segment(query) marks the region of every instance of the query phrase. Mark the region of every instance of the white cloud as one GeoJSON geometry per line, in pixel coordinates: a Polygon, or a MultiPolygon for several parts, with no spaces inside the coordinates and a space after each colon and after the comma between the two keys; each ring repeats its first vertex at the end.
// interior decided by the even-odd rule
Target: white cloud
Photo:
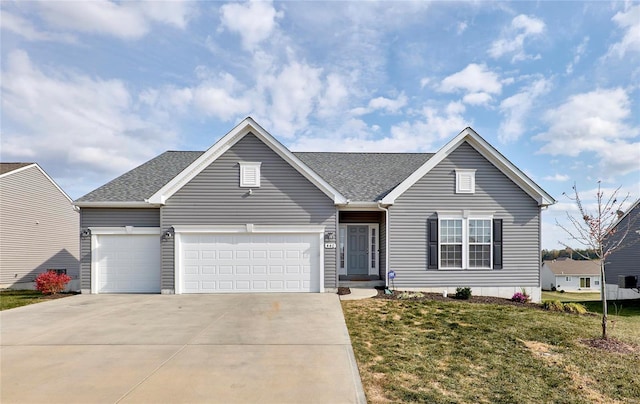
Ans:
{"type": "Polygon", "coordinates": [[[422,89],[427,85],[430,83],[431,79],[427,77],[420,79],[420,88],[422,89]]]}
{"type": "Polygon", "coordinates": [[[2,160],[30,160],[37,157],[39,163],[57,166],[61,163],[70,171],[83,176],[111,176],[129,169],[155,155],[173,141],[174,135],[171,131],[154,125],[141,116],[130,112],[135,109],[133,98],[121,80],[104,80],[62,70],[43,71],[33,64],[28,55],[22,51],[12,51],[8,56],[5,68],[2,72],[2,101],[3,117],[2,160]]]}
{"type": "Polygon", "coordinates": [[[620,41],[610,46],[608,53],[609,55],[615,54],[620,58],[624,57],[627,52],[636,52],[640,51],[640,5],[635,5],[622,12],[618,12],[612,19],[620,29],[624,30],[624,36],[620,41]]]}
{"type": "Polygon", "coordinates": [[[476,93],[472,93],[466,94],[463,98],[463,102],[470,105],[484,105],[490,103],[493,99],[491,95],[485,92],[478,92],[476,93]]]}
{"type": "Polygon", "coordinates": [[[354,116],[364,115],[370,113],[381,110],[385,112],[394,114],[398,112],[401,108],[407,105],[408,99],[404,93],[401,93],[397,98],[393,99],[380,96],[370,100],[367,107],[361,107],[355,108],[350,111],[354,116]]]}
{"type": "Polygon", "coordinates": [[[247,50],[252,50],[261,42],[268,38],[277,27],[276,20],[285,16],[282,11],[277,12],[273,6],[271,1],[250,1],[244,4],[232,3],[223,5],[220,9],[220,14],[222,26],[227,28],[229,31],[237,33],[241,36],[243,47],[247,50]]]}
{"type": "Polygon", "coordinates": [[[565,182],[569,180],[571,177],[567,175],[557,173],[551,176],[546,176],[542,179],[549,181],[561,182],[565,182]]]}
{"type": "Polygon", "coordinates": [[[566,70],[566,74],[569,75],[573,73],[574,67],[578,64],[585,52],[589,41],[589,37],[585,36],[580,44],[576,47],[573,60],[567,65],[566,70]]]}
{"type": "Polygon", "coordinates": [[[37,2],[41,17],[51,25],[59,29],[67,31],[76,31],[114,36],[123,39],[138,39],[149,33],[151,22],[157,22],[174,26],[178,28],[185,28],[188,18],[192,13],[194,4],[186,1],[143,3],[129,2],[118,3],[106,0],[75,2],[53,1],[37,2]]]}
{"type": "Polygon", "coordinates": [[[28,20],[5,10],[0,9],[0,29],[12,32],[21,36],[30,41],[54,41],[70,43],[76,42],[76,40],[73,36],[68,34],[44,31],[38,29],[28,20]]]}
{"type": "Polygon", "coordinates": [[[499,94],[502,89],[498,74],[492,71],[484,64],[478,64],[472,63],[462,70],[447,77],[442,81],[438,89],[440,92],[452,93],[460,91],[471,93],[499,94]]]}
{"type": "Polygon", "coordinates": [[[505,119],[500,124],[498,131],[498,137],[501,142],[505,143],[517,140],[525,131],[526,120],[537,98],[547,93],[551,88],[551,82],[543,78],[534,82],[518,93],[503,100],[500,104],[500,112],[505,115],[505,119]]]}
{"type": "Polygon", "coordinates": [[[632,116],[630,99],[626,91],[620,87],[612,89],[600,89],[589,92],[573,95],[561,105],[547,111],[542,118],[549,126],[547,131],[536,135],[534,139],[544,142],[540,152],[553,155],[564,155],[574,157],[582,153],[592,153],[599,163],[604,178],[617,174],[623,174],[639,170],[638,159],[640,159],[640,143],[637,139],[640,132],[640,128],[629,125],[627,122],[632,116]]]}
{"type": "Polygon", "coordinates": [[[466,21],[463,21],[458,23],[456,31],[458,35],[463,34],[461,33],[465,32],[468,27],[468,25],[466,21]]]}
{"type": "Polygon", "coordinates": [[[541,35],[545,29],[545,23],[540,19],[521,14],[513,18],[510,26],[504,30],[500,38],[493,42],[488,52],[491,57],[495,58],[499,58],[507,54],[513,54],[512,61],[513,62],[529,59],[536,59],[540,57],[539,55],[533,56],[526,54],[524,50],[524,43],[527,39],[541,35]]]}

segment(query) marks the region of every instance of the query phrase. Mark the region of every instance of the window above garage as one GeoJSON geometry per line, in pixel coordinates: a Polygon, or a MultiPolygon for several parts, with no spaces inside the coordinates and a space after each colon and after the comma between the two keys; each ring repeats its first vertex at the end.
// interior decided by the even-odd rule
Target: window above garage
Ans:
{"type": "Polygon", "coordinates": [[[261,162],[239,162],[240,170],[240,187],[252,188],[256,188],[260,187],[260,172],[261,162]]]}

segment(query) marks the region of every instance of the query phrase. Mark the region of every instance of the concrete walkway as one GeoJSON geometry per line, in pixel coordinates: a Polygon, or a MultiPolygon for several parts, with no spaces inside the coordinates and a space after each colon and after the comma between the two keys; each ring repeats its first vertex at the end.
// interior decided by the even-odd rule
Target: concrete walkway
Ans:
{"type": "Polygon", "coordinates": [[[378,291],[373,288],[350,288],[350,294],[342,295],[340,296],[340,300],[359,300],[373,297],[377,295],[378,291]]]}
{"type": "Polygon", "coordinates": [[[365,403],[365,398],[339,301],[335,294],[249,294],[241,295],[80,295],[0,312],[1,339],[0,356],[0,403],[159,403],[236,403],[240,402],[283,403],[365,403]]]}

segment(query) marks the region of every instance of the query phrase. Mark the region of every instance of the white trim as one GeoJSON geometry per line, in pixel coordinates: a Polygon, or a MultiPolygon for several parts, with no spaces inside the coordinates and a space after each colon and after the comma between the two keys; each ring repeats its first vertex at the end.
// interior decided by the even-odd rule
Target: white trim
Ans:
{"type": "Polygon", "coordinates": [[[537,201],[539,206],[546,206],[556,203],[555,199],[541,188],[526,175],[472,129],[467,127],[441,149],[381,200],[382,204],[394,204],[395,200],[429,172],[456,149],[465,141],[469,144],[501,171],[510,179],[518,185],[528,194],[537,201]]]}
{"type": "Polygon", "coordinates": [[[103,202],[75,202],[74,205],[80,208],[157,208],[161,206],[160,204],[153,204],[146,202],[138,201],[120,202],[122,201],[103,202]]]}
{"type": "Polygon", "coordinates": [[[14,174],[21,172],[34,167],[38,169],[58,190],[65,198],[69,200],[69,202],[73,203],[73,200],[69,196],[50,176],[36,163],[32,163],[28,165],[5,173],[0,175],[0,179],[8,176],[14,174]]]}
{"type": "Polygon", "coordinates": [[[91,235],[145,235],[143,234],[152,235],[156,234],[160,236],[161,232],[160,227],[142,227],[124,226],[122,227],[91,227],[87,228],[91,231],[91,235]]]}
{"type": "Polygon", "coordinates": [[[348,247],[347,226],[368,226],[367,237],[367,249],[368,253],[367,258],[368,275],[379,275],[380,260],[380,256],[379,252],[380,248],[380,232],[378,223],[340,223],[338,230],[338,246],[337,250],[338,262],[338,269],[339,275],[348,275],[347,267],[348,259],[348,247]],[[340,230],[345,229],[344,252],[344,260],[345,266],[341,268],[340,261],[340,230]],[[376,243],[377,251],[371,251],[371,242],[370,237],[372,228],[376,229],[376,243]],[[372,254],[375,254],[375,268],[371,267],[372,254]]]}
{"type": "Polygon", "coordinates": [[[242,188],[259,188],[261,181],[261,162],[239,162],[240,170],[240,177],[239,186],[242,188]],[[254,182],[251,183],[246,181],[246,175],[248,170],[255,170],[255,177],[254,182]]]}
{"type": "Polygon", "coordinates": [[[270,148],[334,201],[334,203],[341,204],[346,203],[347,199],[306,165],[251,118],[247,117],[175,177],[148,199],[149,203],[163,204],[182,187],[249,133],[251,133],[257,137],[270,148]]]}
{"type": "MultiPolygon", "coordinates": [[[[90,275],[91,279],[90,286],[90,294],[98,294],[97,286],[99,273],[98,274],[97,248],[99,247],[98,240],[98,236],[103,235],[160,235],[162,230],[158,227],[141,227],[126,226],[122,227],[89,227],[91,234],[91,260],[90,275]]],[[[159,239],[157,243],[161,243],[159,239]]]]}
{"type": "Polygon", "coordinates": [[[351,201],[347,200],[346,204],[339,205],[339,209],[342,211],[355,210],[361,211],[362,210],[369,210],[373,211],[374,210],[378,211],[378,202],[372,202],[366,201],[362,202],[358,201],[351,201]]]}
{"type": "Polygon", "coordinates": [[[175,294],[183,294],[183,286],[181,282],[182,276],[181,253],[181,239],[182,234],[197,234],[201,233],[212,234],[242,234],[265,233],[269,234],[280,233],[287,233],[318,234],[319,268],[319,293],[325,292],[324,279],[324,236],[325,226],[312,225],[308,226],[302,225],[295,225],[291,226],[281,225],[264,225],[246,224],[244,225],[224,225],[212,227],[204,225],[184,225],[173,226],[175,243],[174,250],[174,282],[175,294]]]}
{"type": "Polygon", "coordinates": [[[244,224],[242,225],[221,225],[213,227],[209,225],[175,225],[173,226],[175,234],[180,233],[323,233],[325,229],[325,226],[313,225],[266,225],[244,224]]]}

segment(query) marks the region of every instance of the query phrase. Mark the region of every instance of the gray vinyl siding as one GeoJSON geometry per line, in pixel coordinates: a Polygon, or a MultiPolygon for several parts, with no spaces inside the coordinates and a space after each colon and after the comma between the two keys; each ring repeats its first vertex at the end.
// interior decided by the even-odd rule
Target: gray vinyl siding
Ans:
{"type": "MultiPolygon", "coordinates": [[[[159,209],[110,208],[82,208],[80,212],[80,229],[83,230],[92,227],[122,227],[126,226],[143,227],[160,227],[160,218],[159,209]]],[[[89,290],[91,286],[91,237],[80,237],[80,271],[81,289],[85,290],[89,290]]]]}
{"type": "Polygon", "coordinates": [[[0,179],[0,284],[8,286],[15,283],[31,282],[41,273],[49,269],[66,269],[67,274],[76,280],[79,274],[78,213],[74,210],[71,201],[36,167],[35,166],[7,175],[0,179]]]}
{"type": "Polygon", "coordinates": [[[618,284],[618,276],[622,275],[631,276],[638,276],[640,281],[640,234],[635,232],[640,229],[640,203],[617,225],[617,231],[613,237],[612,242],[616,241],[626,233],[626,237],[622,244],[622,248],[607,258],[605,265],[605,276],[607,284],[618,284]]]}
{"type": "Polygon", "coordinates": [[[390,208],[390,266],[397,274],[395,281],[396,287],[441,287],[445,286],[498,287],[502,286],[527,287],[537,287],[540,283],[540,209],[534,200],[473,148],[465,142],[397,199],[395,204],[390,208]],[[427,233],[428,219],[435,219],[437,210],[466,210],[477,211],[493,211],[495,219],[503,219],[503,269],[487,270],[460,270],[428,269],[428,254],[427,233]],[[475,194],[455,194],[455,168],[476,169],[475,194]]]}
{"type": "MultiPolygon", "coordinates": [[[[250,133],[242,139],[173,195],[161,209],[161,220],[163,232],[171,226],[186,225],[204,225],[214,227],[218,225],[236,225],[250,223],[264,225],[324,225],[326,231],[336,231],[336,208],[331,199],[257,138],[250,133]],[[252,194],[248,195],[248,188],[239,188],[239,162],[261,162],[261,186],[253,189],[252,194]]],[[[162,290],[174,289],[174,241],[162,242],[162,290]]],[[[324,264],[325,288],[336,288],[336,249],[324,249],[324,264]]]]}

